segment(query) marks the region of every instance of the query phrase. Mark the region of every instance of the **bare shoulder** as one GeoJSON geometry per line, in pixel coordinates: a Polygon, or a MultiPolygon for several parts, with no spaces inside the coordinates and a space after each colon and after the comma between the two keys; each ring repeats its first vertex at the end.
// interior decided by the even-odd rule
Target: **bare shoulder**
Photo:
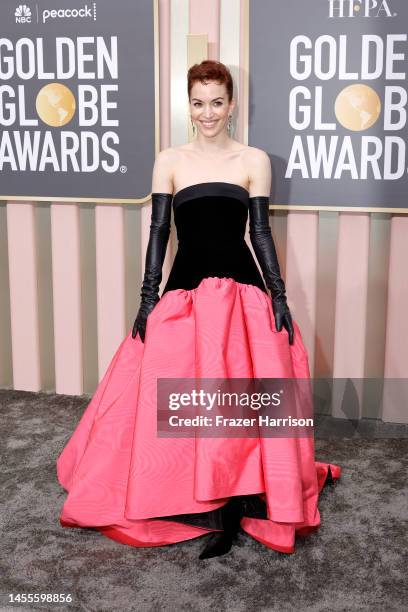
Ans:
{"type": "Polygon", "coordinates": [[[250,166],[258,166],[260,163],[262,167],[266,167],[270,166],[270,160],[268,154],[263,150],[259,148],[251,146],[246,146],[243,152],[243,155],[246,163],[250,166]]]}
{"type": "Polygon", "coordinates": [[[175,161],[177,157],[177,149],[173,147],[168,147],[168,148],[161,150],[156,156],[156,162],[160,165],[169,165],[175,162],[175,161]]]}
{"type": "Polygon", "coordinates": [[[173,146],[160,151],[156,156],[154,164],[152,180],[152,192],[161,193],[173,193],[173,182],[174,170],[177,159],[177,154],[173,146]]]}
{"type": "Polygon", "coordinates": [[[180,160],[184,151],[191,149],[191,146],[182,145],[177,147],[169,147],[162,150],[157,154],[156,159],[156,163],[160,166],[174,167],[180,160]]]}
{"type": "Polygon", "coordinates": [[[272,172],[270,159],[267,153],[260,148],[248,146],[244,153],[244,162],[248,174],[250,189],[250,193],[251,197],[260,196],[269,196],[271,189],[272,172]]]}

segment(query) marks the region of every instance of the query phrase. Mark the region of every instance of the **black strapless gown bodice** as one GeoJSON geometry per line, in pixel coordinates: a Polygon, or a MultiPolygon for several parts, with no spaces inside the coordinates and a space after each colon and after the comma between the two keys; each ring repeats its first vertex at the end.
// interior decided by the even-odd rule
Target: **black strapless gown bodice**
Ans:
{"type": "Polygon", "coordinates": [[[178,242],[178,248],[169,277],[162,294],[173,289],[189,289],[197,288],[203,278],[212,276],[232,278],[238,282],[254,285],[267,292],[264,282],[245,239],[245,235],[249,206],[249,192],[238,184],[219,182],[207,182],[188,186],[177,192],[173,199],[173,210],[178,242]]]}

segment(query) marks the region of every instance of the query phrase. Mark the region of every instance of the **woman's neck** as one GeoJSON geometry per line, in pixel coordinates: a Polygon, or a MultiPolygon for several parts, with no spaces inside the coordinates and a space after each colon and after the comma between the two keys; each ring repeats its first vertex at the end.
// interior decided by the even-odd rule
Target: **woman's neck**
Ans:
{"type": "Polygon", "coordinates": [[[234,140],[227,136],[226,138],[214,139],[200,139],[197,137],[191,144],[192,149],[199,151],[201,153],[216,154],[220,154],[234,149],[236,144],[234,140]]]}

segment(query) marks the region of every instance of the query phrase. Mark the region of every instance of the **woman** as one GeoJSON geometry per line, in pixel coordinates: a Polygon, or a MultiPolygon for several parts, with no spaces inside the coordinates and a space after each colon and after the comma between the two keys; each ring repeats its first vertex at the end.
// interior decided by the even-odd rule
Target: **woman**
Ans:
{"type": "Polygon", "coordinates": [[[132,330],[121,343],[81,420],[57,462],[59,481],[69,493],[61,513],[61,525],[69,527],[94,527],[108,537],[133,546],[159,546],[210,534],[199,559],[219,556],[229,551],[240,527],[258,541],[280,552],[293,553],[296,534],[303,535],[319,527],[318,495],[326,481],[340,478],[340,466],[314,461],[313,437],[169,438],[157,436],[157,379],[236,378],[309,378],[307,354],[298,327],[290,313],[269,224],[269,196],[271,188],[271,169],[268,154],[256,148],[245,146],[229,137],[231,117],[235,105],[231,72],[221,63],[207,60],[188,71],[188,93],[192,125],[198,134],[192,143],[160,152],[154,165],[152,187],[152,216],[140,307],[132,330]],[[159,291],[173,208],[178,240],[177,254],[161,297],[159,291]],[[264,280],[244,239],[248,215],[251,240],[264,280]]]}

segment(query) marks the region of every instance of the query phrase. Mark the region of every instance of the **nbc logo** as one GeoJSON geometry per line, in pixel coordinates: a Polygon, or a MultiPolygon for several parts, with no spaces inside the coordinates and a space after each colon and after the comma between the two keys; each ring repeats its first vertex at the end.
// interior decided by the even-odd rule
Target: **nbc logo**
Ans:
{"type": "Polygon", "coordinates": [[[31,23],[31,9],[24,4],[21,4],[16,8],[15,13],[16,23],[31,23]]]}

